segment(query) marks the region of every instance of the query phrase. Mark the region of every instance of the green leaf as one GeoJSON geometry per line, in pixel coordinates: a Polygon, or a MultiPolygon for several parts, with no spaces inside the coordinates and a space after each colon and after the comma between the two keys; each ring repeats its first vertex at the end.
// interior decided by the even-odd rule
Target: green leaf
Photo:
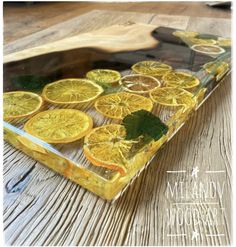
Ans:
{"type": "Polygon", "coordinates": [[[152,139],[156,141],[166,134],[168,130],[168,126],[163,123],[160,119],[160,118],[145,110],[140,110],[128,115],[124,118],[122,123],[125,127],[126,129],[126,139],[129,140],[138,138],[140,136],[144,136],[146,140],[152,140],[152,139]]]}
{"type": "Polygon", "coordinates": [[[121,85],[117,85],[113,86],[115,85],[110,85],[106,83],[99,81],[93,80],[96,84],[100,85],[104,90],[104,94],[116,93],[117,92],[121,91],[122,87],[121,85]]]}
{"type": "Polygon", "coordinates": [[[42,89],[46,84],[50,82],[49,78],[45,77],[46,76],[42,76],[27,74],[29,75],[21,75],[12,77],[11,79],[13,83],[17,89],[33,91],[37,91],[42,90],[42,89]]]}

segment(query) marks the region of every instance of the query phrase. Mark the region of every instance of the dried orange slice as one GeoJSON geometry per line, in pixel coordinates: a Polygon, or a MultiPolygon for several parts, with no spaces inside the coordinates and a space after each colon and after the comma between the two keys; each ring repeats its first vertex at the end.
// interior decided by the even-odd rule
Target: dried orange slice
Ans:
{"type": "Polygon", "coordinates": [[[84,142],[84,153],[86,157],[92,164],[96,166],[100,166],[117,171],[124,175],[126,174],[128,169],[128,165],[130,162],[130,156],[131,150],[133,146],[138,141],[129,140],[125,140],[126,133],[124,125],[113,124],[105,125],[94,129],[85,137],[84,142]]]}
{"type": "Polygon", "coordinates": [[[119,72],[114,70],[106,69],[95,69],[90,71],[86,74],[86,76],[87,78],[98,83],[105,84],[112,84],[118,82],[120,80],[121,76],[119,72]]]}
{"type": "Polygon", "coordinates": [[[42,107],[43,102],[42,98],[38,95],[34,93],[22,91],[14,91],[12,92],[8,92],[3,94],[3,102],[4,120],[9,121],[15,119],[23,118],[31,116],[41,109],[41,105],[42,107]]]}
{"type": "Polygon", "coordinates": [[[125,91],[136,93],[140,93],[140,94],[149,92],[151,90],[157,87],[160,87],[161,83],[155,77],[144,75],[138,74],[135,74],[131,75],[127,75],[122,78],[119,83],[121,84],[125,91]]]}
{"type": "Polygon", "coordinates": [[[198,35],[199,33],[198,32],[188,31],[176,31],[172,33],[174,34],[173,35],[181,38],[184,37],[188,37],[186,38],[190,37],[194,37],[198,35]]]}
{"type": "Polygon", "coordinates": [[[132,69],[135,73],[140,74],[149,75],[157,77],[161,77],[172,69],[172,67],[166,64],[162,63],[158,61],[142,61],[137,63],[132,66],[132,69]]]}
{"type": "Polygon", "coordinates": [[[78,140],[87,134],[91,129],[93,125],[93,122],[91,117],[85,113],[78,110],[72,109],[57,109],[53,110],[49,110],[41,112],[37,114],[29,120],[28,120],[24,126],[24,130],[28,133],[49,143],[69,143],[78,140]]]}
{"type": "Polygon", "coordinates": [[[120,93],[115,93],[103,96],[96,100],[95,105],[96,110],[107,117],[117,119],[122,119],[127,115],[135,111],[143,109],[148,111],[152,111],[153,104],[151,100],[150,99],[143,96],[124,92],[118,92],[120,93]]]}
{"type": "Polygon", "coordinates": [[[191,88],[192,88],[199,85],[200,82],[199,79],[191,74],[183,72],[175,71],[171,71],[162,77],[162,79],[164,83],[167,87],[178,87],[186,89],[191,88]]]}
{"type": "Polygon", "coordinates": [[[150,96],[153,101],[161,105],[168,106],[177,106],[192,107],[196,104],[196,100],[193,95],[189,92],[181,88],[167,87],[163,87],[161,88],[157,88],[150,91],[150,96]]]}
{"type": "Polygon", "coordinates": [[[43,90],[42,95],[45,99],[47,101],[51,103],[60,104],[72,104],[83,103],[91,101],[95,99],[102,93],[103,93],[103,88],[91,80],[75,78],[76,79],[63,79],[46,85],[43,90]]]}
{"type": "Polygon", "coordinates": [[[206,45],[200,44],[202,45],[195,45],[191,46],[191,49],[197,52],[210,55],[217,55],[221,54],[225,52],[225,50],[219,46],[215,45],[206,45]]]}

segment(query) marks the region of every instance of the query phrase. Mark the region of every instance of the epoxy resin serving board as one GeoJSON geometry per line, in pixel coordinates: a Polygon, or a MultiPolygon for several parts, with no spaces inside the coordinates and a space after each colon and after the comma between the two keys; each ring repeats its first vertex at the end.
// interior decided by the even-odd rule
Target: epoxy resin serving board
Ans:
{"type": "Polygon", "coordinates": [[[122,193],[149,163],[160,147],[172,137],[188,118],[205,100],[219,84],[225,76],[231,69],[231,42],[229,38],[143,24],[128,23],[124,25],[116,25],[89,33],[83,34],[41,46],[6,55],[4,61],[4,138],[18,149],[52,169],[107,200],[116,200],[122,193]]]}

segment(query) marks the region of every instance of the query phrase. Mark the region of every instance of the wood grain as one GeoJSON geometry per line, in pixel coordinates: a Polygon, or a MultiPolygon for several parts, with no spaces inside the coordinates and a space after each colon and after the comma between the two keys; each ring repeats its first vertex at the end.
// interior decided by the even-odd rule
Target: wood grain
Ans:
{"type": "Polygon", "coordinates": [[[50,53],[76,49],[81,48],[89,48],[100,49],[109,52],[113,52],[132,51],[147,48],[153,48],[157,46],[158,42],[151,34],[156,27],[155,25],[150,25],[139,23],[133,23],[129,22],[122,25],[114,25],[94,31],[85,33],[49,43],[43,45],[22,50],[23,51],[14,52],[4,56],[4,63],[12,62],[34,57],[41,55],[50,53]]]}
{"type": "MultiPolygon", "coordinates": [[[[112,205],[55,173],[6,144],[4,148],[4,215],[5,242],[10,245],[163,245],[229,245],[231,241],[231,212],[230,207],[231,183],[231,148],[230,131],[231,115],[230,102],[231,80],[229,76],[180,131],[164,148],[160,150],[151,164],[117,202],[112,205]],[[224,194],[221,199],[218,194],[211,200],[217,203],[215,208],[225,207],[225,214],[214,217],[211,213],[210,218],[217,218],[219,224],[211,227],[210,222],[205,221],[197,225],[191,224],[179,224],[175,221],[173,225],[168,225],[167,213],[176,201],[167,197],[167,183],[186,181],[189,189],[193,187],[195,181],[207,182],[212,181],[225,182],[224,194]],[[190,176],[192,169],[197,165],[200,171],[197,179],[190,176]],[[206,170],[224,170],[224,174],[207,174],[206,170]],[[186,173],[172,174],[167,173],[168,170],[186,170],[186,173]],[[200,235],[197,239],[192,240],[192,230],[198,231],[200,235]],[[166,235],[175,233],[186,234],[186,236],[172,237],[166,235]],[[206,235],[210,234],[226,234],[220,237],[211,237],[206,235]]],[[[223,19],[217,22],[217,28],[207,20],[196,22],[194,18],[185,17],[179,22],[166,16],[161,18],[162,24],[172,26],[179,25],[190,30],[197,23],[203,23],[198,25],[199,29],[209,32],[213,30],[219,30],[228,36],[230,32],[230,23],[223,19]]],[[[115,22],[123,23],[142,15],[135,13],[96,11],[96,25],[106,27],[115,22]],[[103,17],[109,15],[109,20],[103,17]]],[[[159,16],[151,14],[145,14],[146,18],[143,22],[159,25],[159,16]]],[[[87,27],[93,28],[93,23],[87,14],[87,18],[80,23],[80,28],[87,27]]],[[[203,214],[213,206],[207,204],[203,205],[195,205],[194,208],[199,210],[203,214]]],[[[49,38],[50,43],[54,38],[52,33],[49,38]]],[[[179,205],[184,209],[187,207],[179,205]]]]}
{"type": "MultiPolygon", "coordinates": [[[[144,15],[144,13],[149,13],[172,15],[202,17],[230,18],[232,12],[228,9],[211,8],[206,5],[205,2],[150,2],[128,2],[124,3],[114,2],[110,3],[100,2],[43,2],[41,1],[30,5],[14,2],[4,2],[3,15],[4,13],[4,40],[5,44],[43,30],[56,24],[66,21],[97,9],[102,10],[113,10],[129,12],[139,12],[136,15],[132,14],[132,18],[138,18],[139,15],[144,15]]],[[[94,24],[95,28],[98,25],[95,21],[90,27],[91,29],[94,24]]],[[[108,21],[112,21],[110,17],[108,21]]],[[[67,32],[67,30],[63,30],[63,32],[67,32]]]]}

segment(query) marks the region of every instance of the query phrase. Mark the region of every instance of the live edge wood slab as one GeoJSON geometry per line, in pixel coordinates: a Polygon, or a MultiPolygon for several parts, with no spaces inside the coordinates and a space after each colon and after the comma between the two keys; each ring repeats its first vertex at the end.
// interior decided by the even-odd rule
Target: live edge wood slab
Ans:
{"type": "MultiPolygon", "coordinates": [[[[227,245],[231,243],[231,213],[230,203],[231,191],[231,159],[230,124],[231,120],[230,89],[231,80],[229,76],[172,140],[158,154],[152,163],[118,201],[112,204],[101,199],[70,181],[62,177],[5,143],[4,148],[4,218],[5,242],[10,245],[227,245]],[[198,203],[200,198],[189,198],[190,189],[200,183],[204,187],[214,186],[219,189],[202,203],[198,203]],[[178,198],[171,196],[175,183],[183,186],[184,193],[180,193],[178,198]],[[179,204],[186,201],[190,204],[179,204]],[[197,167],[199,171],[196,176],[197,167]],[[172,171],[183,171],[177,173],[172,171]]],[[[229,37],[231,28],[229,19],[203,18],[184,16],[173,16],[128,12],[106,11],[92,11],[87,14],[72,19],[15,41],[5,46],[4,51],[5,57],[11,58],[11,54],[36,47],[80,34],[115,25],[132,23],[145,23],[157,26],[164,26],[220,35],[229,37]]]]}

